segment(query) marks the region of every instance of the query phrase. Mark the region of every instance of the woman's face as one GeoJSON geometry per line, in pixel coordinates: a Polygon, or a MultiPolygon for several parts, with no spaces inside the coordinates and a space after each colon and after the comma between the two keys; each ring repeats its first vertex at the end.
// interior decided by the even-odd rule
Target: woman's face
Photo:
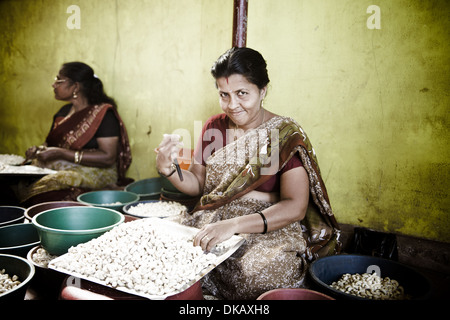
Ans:
{"type": "Polygon", "coordinates": [[[67,101],[71,100],[73,96],[73,92],[75,91],[76,87],[75,83],[73,83],[70,79],[65,76],[61,75],[61,71],[56,77],[54,82],[52,85],[53,89],[54,87],[55,99],[60,100],[67,101]]]}
{"type": "Polygon", "coordinates": [[[220,105],[222,109],[234,123],[244,130],[247,129],[254,128],[260,125],[262,121],[261,102],[264,99],[267,87],[260,89],[254,84],[249,82],[243,75],[237,74],[233,74],[227,78],[223,77],[217,79],[217,85],[220,97],[220,105]]]}

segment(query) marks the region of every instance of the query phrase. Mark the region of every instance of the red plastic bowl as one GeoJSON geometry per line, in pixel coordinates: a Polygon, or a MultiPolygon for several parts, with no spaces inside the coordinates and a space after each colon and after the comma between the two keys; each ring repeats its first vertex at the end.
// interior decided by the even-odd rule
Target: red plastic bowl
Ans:
{"type": "Polygon", "coordinates": [[[334,300],[334,299],[322,293],[315,291],[307,289],[299,288],[283,288],[281,289],[274,289],[266,292],[259,296],[256,300],[334,300]]]}
{"type": "Polygon", "coordinates": [[[53,201],[49,202],[46,202],[37,204],[32,206],[25,210],[25,218],[31,222],[33,217],[39,213],[47,210],[64,207],[79,206],[86,206],[88,205],[84,204],[74,201],[53,201]]]}

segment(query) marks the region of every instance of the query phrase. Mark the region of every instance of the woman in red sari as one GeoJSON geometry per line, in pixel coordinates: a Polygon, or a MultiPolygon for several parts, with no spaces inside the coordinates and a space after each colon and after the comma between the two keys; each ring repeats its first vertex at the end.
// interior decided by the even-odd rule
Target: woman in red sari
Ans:
{"type": "Polygon", "coordinates": [[[21,202],[27,201],[49,192],[70,189],[74,190],[80,188],[86,190],[100,189],[118,184],[125,178],[125,173],[131,162],[131,153],[126,129],[118,113],[115,101],[104,93],[102,81],[94,74],[92,67],[80,62],[64,63],[53,84],[55,99],[69,102],[60,109],[54,116],[52,126],[44,144],[38,147],[34,146],[26,150],[26,157],[33,160],[33,164],[58,171],[57,173],[48,175],[27,185],[22,184],[18,191],[21,202]]]}

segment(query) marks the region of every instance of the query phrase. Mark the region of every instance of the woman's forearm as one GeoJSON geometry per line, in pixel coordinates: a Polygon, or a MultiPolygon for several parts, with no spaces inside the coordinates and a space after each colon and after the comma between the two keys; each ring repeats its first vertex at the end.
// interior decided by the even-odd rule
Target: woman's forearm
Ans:
{"type": "Polygon", "coordinates": [[[69,156],[68,161],[72,161],[81,165],[95,167],[105,168],[110,167],[116,163],[116,158],[111,156],[100,150],[84,150],[86,151],[80,150],[77,155],[73,150],[69,156]]]}
{"type": "Polygon", "coordinates": [[[37,153],[38,160],[45,162],[57,160],[63,160],[86,166],[98,167],[103,168],[109,167],[115,164],[116,159],[110,155],[100,150],[85,150],[75,151],[70,149],[50,147],[43,150],[37,153]]]}
{"type": "MultiPolygon", "coordinates": [[[[265,229],[263,216],[256,212],[255,213],[219,221],[206,225],[198,232],[194,238],[194,245],[200,245],[205,250],[210,251],[216,244],[228,239],[235,234],[263,233],[265,229]]],[[[297,201],[283,200],[262,211],[267,223],[267,232],[279,229],[303,218],[307,207],[299,206],[297,201]]]]}
{"type": "MultiPolygon", "coordinates": [[[[299,221],[303,219],[306,212],[306,206],[299,205],[298,202],[290,200],[283,200],[261,211],[265,218],[267,223],[267,232],[280,229],[296,221],[299,221]]],[[[232,218],[237,220],[233,222],[236,228],[236,233],[260,233],[264,231],[264,218],[258,213],[251,214],[234,218],[232,218]]]]}
{"type": "Polygon", "coordinates": [[[181,181],[178,175],[177,171],[173,172],[169,177],[166,177],[174,186],[179,191],[190,196],[197,196],[201,195],[202,190],[199,182],[195,174],[190,171],[186,170],[182,170],[183,181],[181,181]]]}

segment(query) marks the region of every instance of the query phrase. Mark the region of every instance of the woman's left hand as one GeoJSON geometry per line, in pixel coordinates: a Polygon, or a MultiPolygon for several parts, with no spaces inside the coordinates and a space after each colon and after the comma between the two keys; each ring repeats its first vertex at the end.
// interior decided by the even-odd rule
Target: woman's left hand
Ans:
{"type": "Polygon", "coordinates": [[[194,238],[194,246],[201,246],[204,251],[209,251],[214,248],[214,246],[232,237],[235,233],[236,228],[235,223],[232,219],[220,221],[210,224],[204,226],[197,234],[194,238]]]}
{"type": "Polygon", "coordinates": [[[40,161],[42,162],[46,162],[62,158],[62,153],[64,149],[56,147],[47,147],[45,148],[37,151],[36,154],[36,158],[40,161]]]}

